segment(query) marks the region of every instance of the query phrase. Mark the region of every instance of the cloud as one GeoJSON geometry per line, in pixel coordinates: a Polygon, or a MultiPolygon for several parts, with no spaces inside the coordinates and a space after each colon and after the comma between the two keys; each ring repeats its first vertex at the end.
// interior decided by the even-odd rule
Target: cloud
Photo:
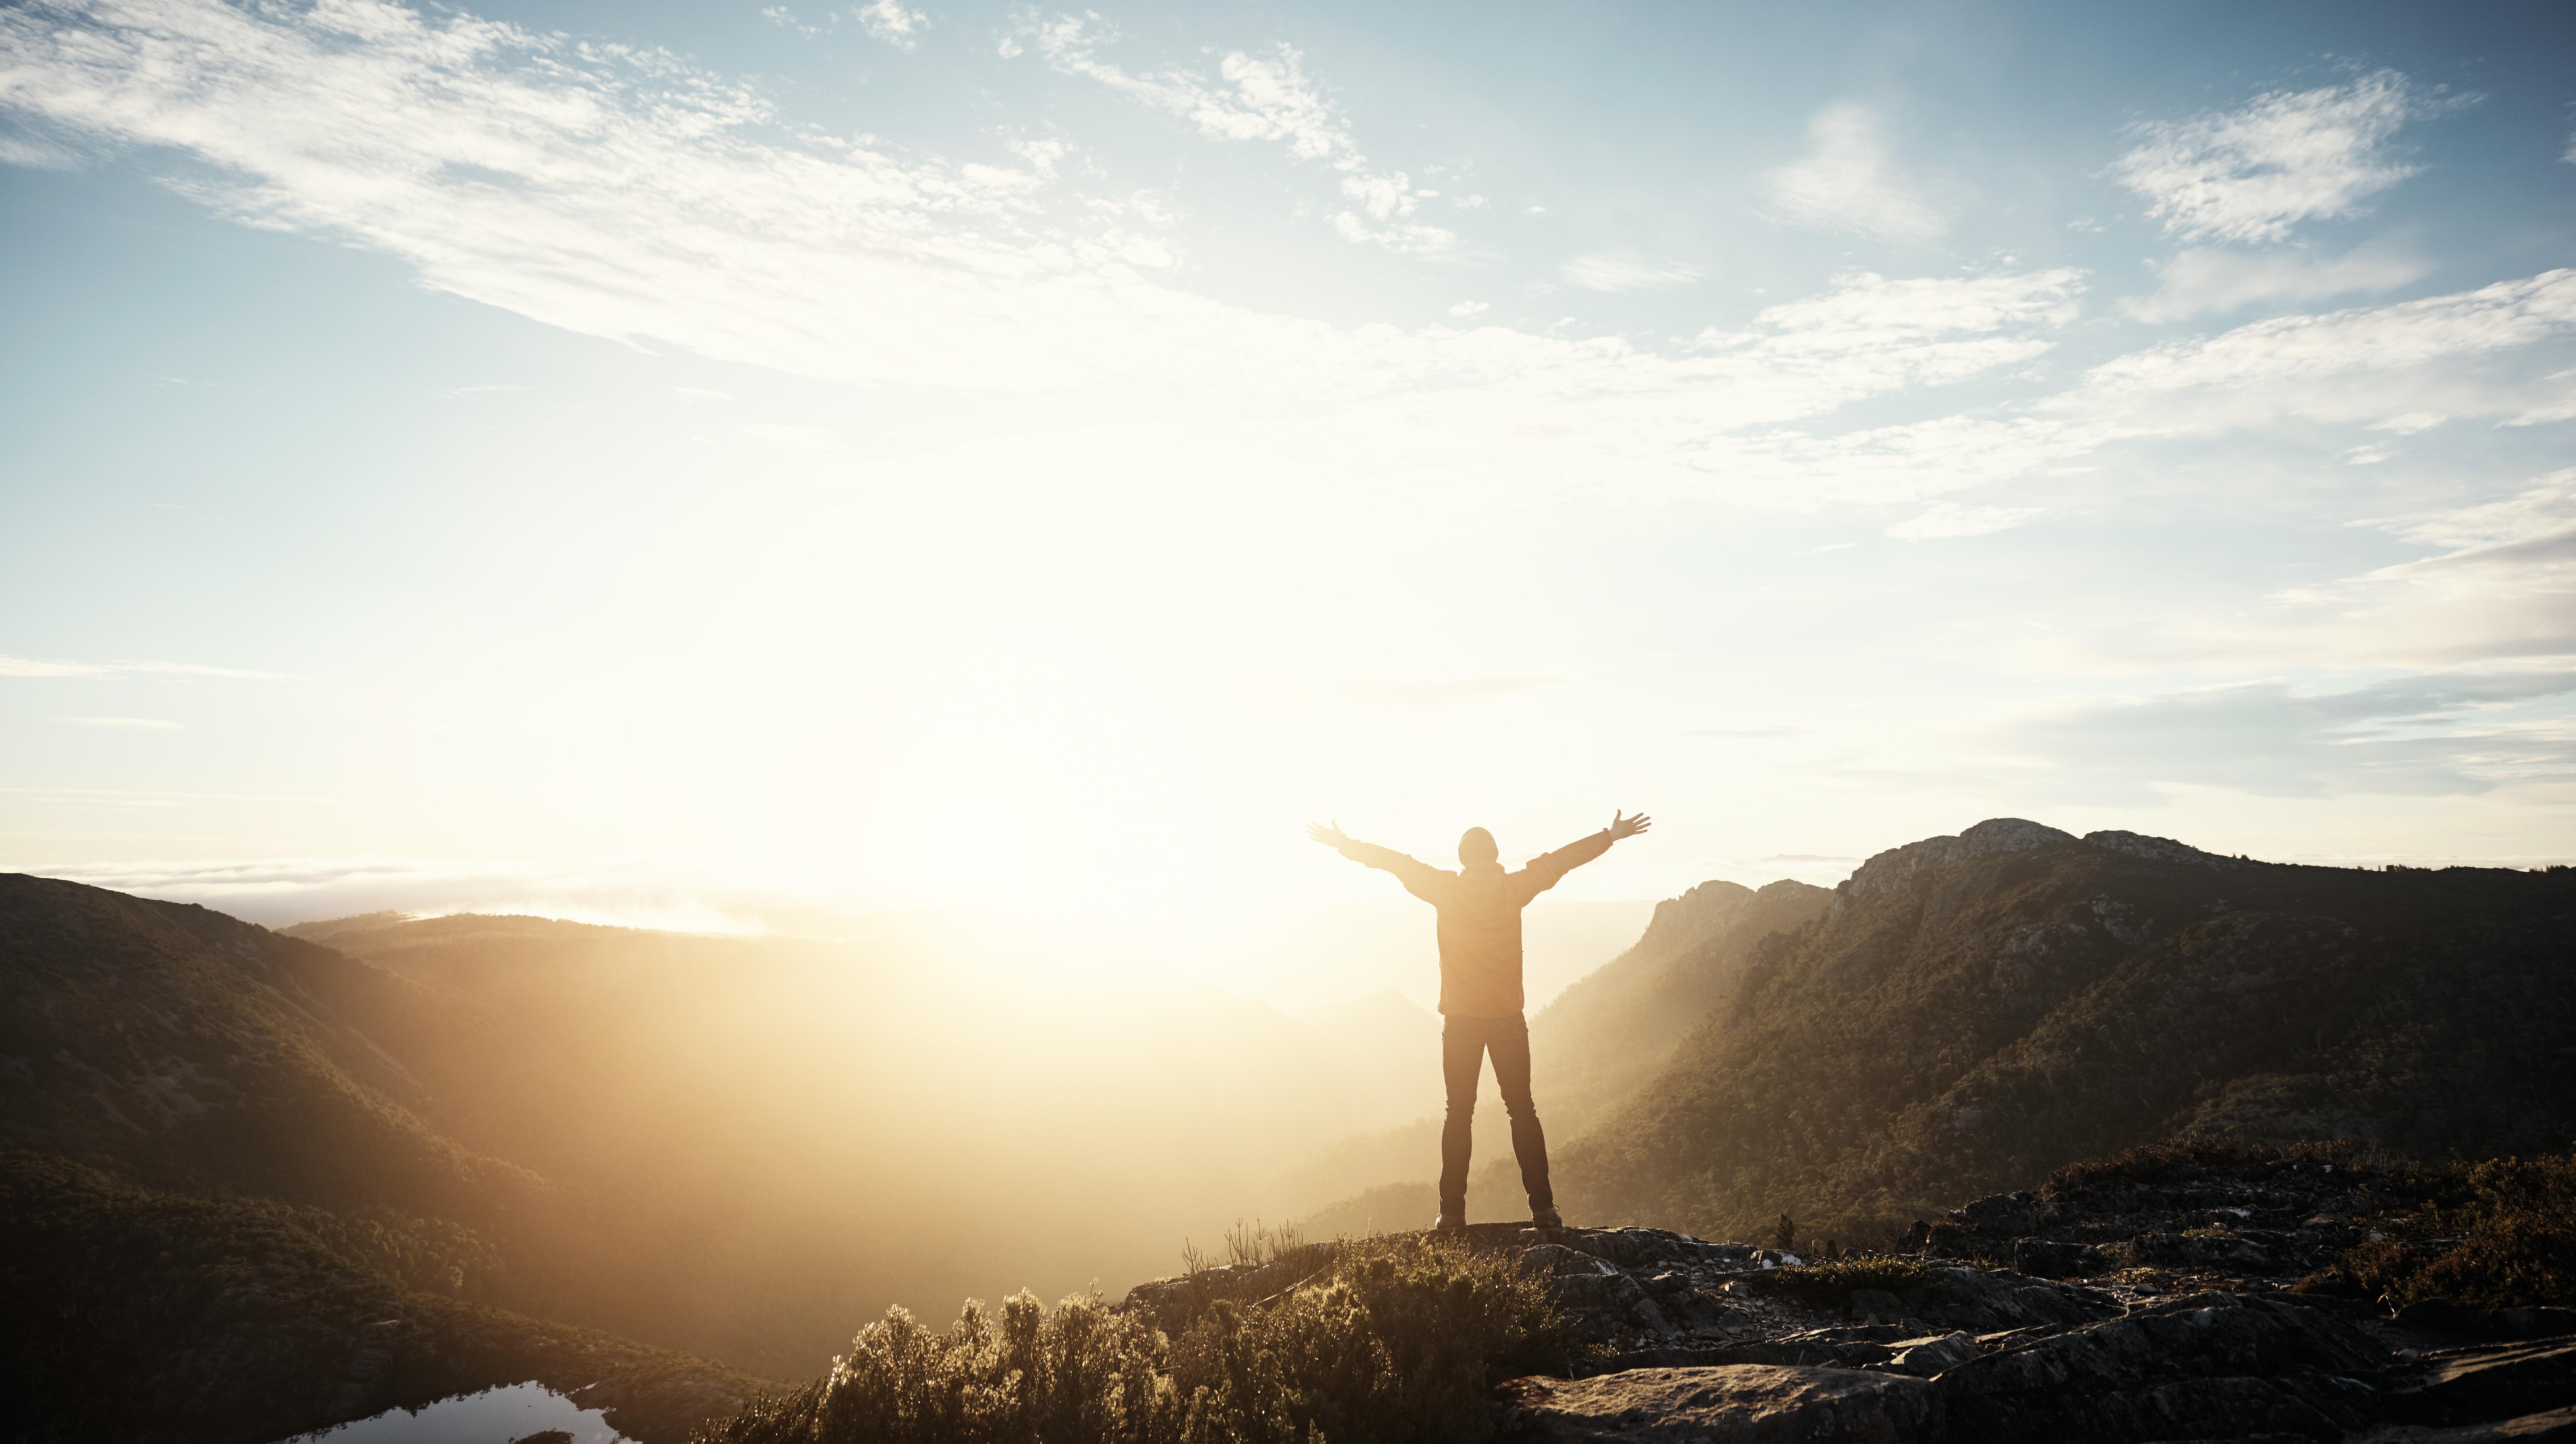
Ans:
{"type": "Polygon", "coordinates": [[[2293,252],[2246,254],[2197,249],[2183,251],[2159,268],[2159,287],[2151,296],[2121,300],[2120,309],[2136,320],[2157,323],[2182,320],[2205,313],[2225,312],[2263,301],[2307,302],[2355,292],[2385,291],[2417,280],[2433,271],[2433,263],[2421,257],[2365,247],[2340,257],[2312,257],[2293,252]]]}
{"type": "Polygon", "coordinates": [[[1943,502],[1913,519],[1886,528],[1885,535],[1906,540],[1927,540],[1972,537],[2003,531],[2042,513],[2040,508],[1973,507],[1943,502]]]}
{"type": "Polygon", "coordinates": [[[1590,290],[1610,293],[1679,287],[1697,281],[1703,273],[1699,267],[1684,262],[1652,261],[1629,253],[1612,251],[1588,254],[1569,259],[1559,270],[1566,282],[1590,290]]]}
{"type": "Polygon", "coordinates": [[[565,859],[506,861],[364,858],[291,858],[229,861],[73,863],[32,867],[36,873],[162,900],[197,903],[268,926],[381,911],[436,915],[464,912],[534,915],[600,924],[698,932],[755,933],[769,925],[826,924],[808,931],[841,932],[854,917],[819,915],[811,899],[840,891],[828,881],[696,866],[657,859],[565,859]]]}
{"type": "Polygon", "coordinates": [[[101,679],[142,675],[183,676],[246,680],[291,680],[289,674],[161,661],[70,662],[41,660],[0,655],[0,677],[92,678],[101,679]]]}
{"type": "Polygon", "coordinates": [[[802,23],[793,13],[784,7],[772,6],[759,11],[763,18],[782,28],[793,30],[803,38],[810,39],[818,37],[822,32],[819,28],[802,23]]]}
{"type": "Polygon", "coordinates": [[[1881,118],[1873,111],[1853,103],[1837,103],[1819,112],[1808,124],[1808,151],[1797,161],[1765,173],[1759,182],[1773,212],[1784,219],[1821,228],[1851,231],[1882,240],[1920,242],[1944,233],[1948,223],[1939,210],[1895,169],[1883,138],[1881,118]]]}
{"type": "Polygon", "coordinates": [[[1438,255],[1454,249],[1458,238],[1447,229],[1409,220],[1424,196],[1402,171],[1376,171],[1357,147],[1345,118],[1303,74],[1301,53],[1283,43],[1263,57],[1236,50],[1220,59],[1217,79],[1175,68],[1139,76],[1097,56],[1097,47],[1111,37],[1096,33],[1096,14],[1028,20],[1020,30],[1058,72],[1089,77],[1136,102],[1187,121],[1203,135],[1224,141],[1280,141],[1299,159],[1320,162],[1341,174],[1340,191],[1354,206],[1333,216],[1334,230],[1346,240],[1377,244],[1402,253],[1438,255]]]}
{"type": "Polygon", "coordinates": [[[182,724],[171,720],[145,718],[110,716],[64,716],[57,720],[78,725],[125,730],[182,730],[182,724]]]}
{"type": "Polygon", "coordinates": [[[1448,312],[1453,316],[1463,318],[1472,318],[1487,312],[1490,304],[1482,301],[1463,301],[1449,307],[1448,312]]]}
{"type": "Polygon", "coordinates": [[[919,32],[927,27],[928,17],[924,12],[910,9],[895,0],[872,0],[854,12],[854,17],[871,37],[904,50],[911,50],[918,44],[919,32]]]}
{"type": "Polygon", "coordinates": [[[2576,323],[2576,270],[2558,270],[2468,291],[2383,306],[2259,321],[2210,337],[2173,341],[2103,363],[2087,373],[2082,386],[2058,405],[2159,423],[2158,429],[2214,431],[2284,416],[2419,430],[2452,416],[2512,414],[2533,400],[2533,387],[2456,368],[2565,336],[2576,323]]]}
{"type": "Polygon", "coordinates": [[[0,164],[36,169],[63,171],[78,169],[79,159],[66,151],[31,139],[0,135],[0,164]]]}
{"type": "Polygon", "coordinates": [[[2110,168],[2118,182],[2149,201],[2148,214],[2162,221],[2166,233],[2186,239],[2260,243],[2284,241],[2299,222],[2354,215],[2369,198],[2417,172],[2393,156],[2387,144],[2404,123],[2459,103],[2438,101],[2394,70],[2380,70],[2346,84],[2301,92],[2267,92],[2234,111],[2205,113],[2184,121],[2142,122],[2128,129],[2139,141],[2110,168]]]}
{"type": "Polygon", "coordinates": [[[2079,790],[2103,797],[2135,798],[2143,784],[2212,786],[2276,797],[2312,797],[2355,792],[2433,795],[2477,793],[2576,763],[2576,731],[2555,720],[2482,720],[2481,714],[2576,690],[2576,667],[2417,674],[2345,692],[2318,694],[2273,681],[2186,690],[2150,697],[2089,704],[2008,727],[2004,740],[2031,760],[2066,774],[2079,790]]]}
{"type": "MultiPolygon", "coordinates": [[[[1504,327],[1339,327],[1232,307],[1163,285],[1138,259],[1160,253],[1154,211],[1072,193],[1041,158],[1006,166],[889,153],[878,141],[782,127],[763,98],[666,55],[607,51],[473,17],[346,1],[314,9],[241,9],[207,0],[81,0],[0,9],[0,103],[87,139],[166,151],[157,169],[188,195],[246,223],[327,237],[403,259],[426,285],[584,334],[661,343],[819,378],[862,384],[1145,397],[1184,414],[1211,398],[1289,398],[1330,408],[1305,429],[1314,448],[1367,451],[1423,488],[1475,471],[1488,492],[1502,476],[1562,477],[1549,445],[1617,465],[1630,490],[1683,489],[1800,506],[1837,493],[1803,465],[1840,462],[1833,445],[1734,436],[1909,387],[1945,383],[2043,353],[2081,285],[2074,271],[1934,279],[1839,278],[1826,293],[1659,352],[1615,338],[1528,334],[1504,327]],[[1562,442],[1534,443],[1527,430],[1537,409],[1562,442]]],[[[1141,92],[1217,134],[1269,138],[1368,181],[1337,115],[1297,70],[1291,53],[1228,60],[1223,79],[1128,75],[1091,57],[1079,23],[1047,44],[1064,64],[1141,92]]]]}

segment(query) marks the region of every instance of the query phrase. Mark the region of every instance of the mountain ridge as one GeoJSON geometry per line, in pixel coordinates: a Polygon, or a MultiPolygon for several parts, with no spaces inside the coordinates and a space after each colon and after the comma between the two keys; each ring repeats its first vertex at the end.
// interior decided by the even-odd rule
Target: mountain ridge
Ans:
{"type": "Polygon", "coordinates": [[[1826,917],[1765,942],[1730,1007],[1701,1021],[1671,1065],[1615,1118],[1564,1150],[1559,1187],[1571,1210],[1692,1229],[1746,1232],[1785,1212],[1852,1235],[1900,1228],[1942,1199],[2030,1186],[2059,1164],[2195,1129],[2259,1138],[2345,1137],[2419,1154],[2556,1147],[2576,1136],[2576,1052],[2559,1043],[2576,1025],[2576,977],[2563,944],[2576,926],[2576,871],[2362,871],[2236,860],[2129,832],[2075,836],[2016,818],[1878,853],[1840,887],[1826,917]]]}

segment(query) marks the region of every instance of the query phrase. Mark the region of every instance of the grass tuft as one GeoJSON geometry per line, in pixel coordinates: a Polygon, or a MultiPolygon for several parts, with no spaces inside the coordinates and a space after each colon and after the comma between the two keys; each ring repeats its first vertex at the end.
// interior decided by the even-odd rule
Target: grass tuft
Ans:
{"type": "Polygon", "coordinates": [[[1830,1261],[1781,1269],[1773,1278],[1774,1286],[1798,1297],[1815,1300],[1845,1297],[1856,1290],[1871,1289],[1892,1292],[1921,1285],[1927,1277],[1926,1265],[1919,1259],[1901,1256],[1853,1255],[1830,1261]]]}
{"type": "Polygon", "coordinates": [[[1200,1270],[1148,1309],[1110,1307],[1093,1295],[1066,1299],[1050,1312],[1027,1292],[1004,1302],[997,1319],[971,1300],[952,1328],[933,1333],[899,1308],[863,1330],[826,1378],[698,1432],[698,1444],[1262,1444],[1320,1444],[1321,1439],[1477,1444],[1495,1437],[1504,1415],[1487,1391],[1504,1377],[1565,1367],[1571,1343],[1566,1320],[1542,1283],[1519,1274],[1508,1256],[1474,1253],[1460,1241],[1400,1235],[1323,1245],[1276,1238],[1232,1251],[1252,1269],[1200,1270]]]}

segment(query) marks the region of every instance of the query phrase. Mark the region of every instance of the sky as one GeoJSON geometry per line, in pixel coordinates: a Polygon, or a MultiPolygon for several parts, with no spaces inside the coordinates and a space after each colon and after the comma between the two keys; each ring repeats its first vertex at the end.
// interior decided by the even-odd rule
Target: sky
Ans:
{"type": "Polygon", "coordinates": [[[1053,956],[1152,961],[1290,1005],[1331,1002],[1386,971],[1319,917],[1411,923],[1391,885],[1303,840],[1310,819],[1444,863],[1465,826],[1490,826],[1515,862],[1643,808],[1656,827],[1566,879],[1556,898],[1642,906],[1707,879],[1832,883],[1873,852],[2005,815],[2293,862],[2530,865],[2576,860],[2576,26],[2565,5],[938,5],[400,4],[20,0],[0,26],[0,863],[283,922],[371,909],[499,908],[704,929],[849,930],[853,919],[983,918],[1053,956]]]}

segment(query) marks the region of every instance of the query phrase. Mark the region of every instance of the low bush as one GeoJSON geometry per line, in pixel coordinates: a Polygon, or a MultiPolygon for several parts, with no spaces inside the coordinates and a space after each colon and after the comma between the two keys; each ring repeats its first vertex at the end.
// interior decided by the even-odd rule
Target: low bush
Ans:
{"type": "Polygon", "coordinates": [[[2481,1308],[2576,1304],[2576,1154],[2565,1156],[2492,1159],[2449,1172],[2424,1207],[2369,1220],[2383,1237],[2348,1251],[2333,1267],[2302,1282],[2302,1289],[2380,1299],[2398,1306],[2438,1297],[2481,1308]]]}
{"type": "Polygon", "coordinates": [[[2375,1173],[2384,1172],[2390,1161],[2360,1157],[2350,1144],[2339,1142],[2298,1142],[2282,1145],[2252,1142],[2216,1134],[2187,1134],[2132,1147],[2109,1157],[2076,1162],[2059,1167],[2047,1177],[2038,1196],[2050,1200],[2076,1190],[2128,1183],[2158,1184],[2187,1181],[2217,1170],[2258,1177],[2292,1167],[2325,1166],[2375,1173]]]}
{"type": "Polygon", "coordinates": [[[1458,1241],[1396,1236],[1268,1251],[1254,1270],[1208,1270],[1223,1287],[1172,1293],[1153,1315],[1077,1295],[1049,1311],[1027,1292],[1003,1303],[997,1320],[972,1301],[949,1331],[929,1331],[899,1308],[863,1330],[826,1378],[699,1431],[698,1444],[1224,1444],[1317,1444],[1317,1440],[1480,1441],[1494,1437],[1503,1416],[1488,1390],[1506,1376],[1564,1368],[1570,1344],[1566,1321],[1541,1282],[1518,1274],[1510,1257],[1475,1253],[1458,1241]],[[1243,1296],[1268,1282],[1279,1286],[1262,1297],[1243,1296]]]}
{"type": "Polygon", "coordinates": [[[1826,1262],[1785,1268],[1772,1276],[1775,1287],[1799,1297],[1817,1300],[1844,1297],[1861,1288],[1892,1292],[1921,1285],[1926,1279],[1926,1264],[1913,1257],[1852,1255],[1826,1262]]]}

